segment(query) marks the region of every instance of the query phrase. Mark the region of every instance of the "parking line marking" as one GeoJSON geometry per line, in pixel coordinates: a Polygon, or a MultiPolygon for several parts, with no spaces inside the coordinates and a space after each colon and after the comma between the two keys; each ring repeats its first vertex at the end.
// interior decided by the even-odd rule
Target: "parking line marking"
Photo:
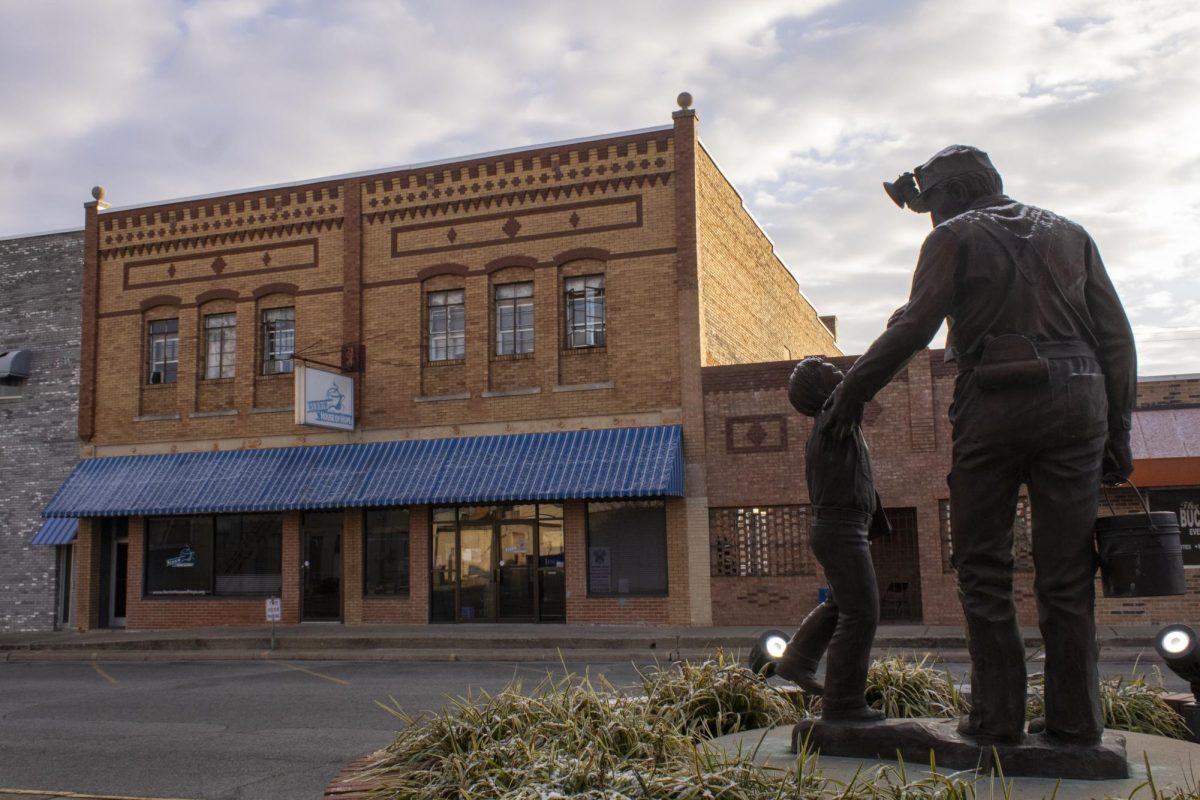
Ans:
{"type": "Polygon", "coordinates": [[[275,663],[293,670],[298,671],[335,683],[342,685],[350,685],[350,682],[318,672],[296,665],[287,662],[279,661],[271,661],[270,663],[275,663]]]}
{"type": "Polygon", "coordinates": [[[36,789],[25,789],[0,787],[0,796],[7,795],[61,798],[72,800],[188,800],[184,798],[175,798],[119,795],[107,795],[76,793],[77,792],[36,789]]]}
{"type": "Polygon", "coordinates": [[[95,656],[94,655],[91,661],[91,665],[98,675],[111,684],[115,684],[119,682],[100,667],[95,656]]]}

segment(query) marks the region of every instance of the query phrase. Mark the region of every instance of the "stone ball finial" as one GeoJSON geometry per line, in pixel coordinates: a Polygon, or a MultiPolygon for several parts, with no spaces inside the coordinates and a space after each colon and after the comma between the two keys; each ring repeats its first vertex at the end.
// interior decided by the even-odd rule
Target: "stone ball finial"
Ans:
{"type": "Polygon", "coordinates": [[[92,197],[97,201],[101,201],[104,199],[106,192],[103,186],[98,185],[92,188],[91,193],[92,197]]]}
{"type": "Polygon", "coordinates": [[[680,108],[686,110],[690,108],[694,101],[691,93],[684,91],[679,94],[677,98],[677,102],[680,108]]]}

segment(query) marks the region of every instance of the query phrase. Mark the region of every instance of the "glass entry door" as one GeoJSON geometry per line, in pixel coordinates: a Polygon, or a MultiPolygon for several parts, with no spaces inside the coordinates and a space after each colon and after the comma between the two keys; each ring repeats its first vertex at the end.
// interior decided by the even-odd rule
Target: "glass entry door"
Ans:
{"type": "Polygon", "coordinates": [[[459,620],[464,621],[493,621],[496,615],[495,594],[496,574],[494,536],[493,526],[464,523],[460,531],[460,587],[459,620]]]}
{"type": "Polygon", "coordinates": [[[307,621],[341,621],[341,593],[340,589],[341,569],[341,535],[343,516],[342,511],[330,512],[304,513],[301,523],[301,554],[302,598],[301,619],[307,621]]]}
{"type": "Polygon", "coordinates": [[[564,552],[562,530],[562,506],[555,504],[524,505],[435,509],[433,513],[430,616],[433,622],[529,622],[541,620],[565,621],[564,552]]]}
{"type": "Polygon", "coordinates": [[[499,551],[498,555],[499,595],[498,616],[503,620],[532,620],[534,616],[534,591],[533,587],[534,573],[531,567],[534,548],[534,522],[502,522],[497,524],[499,551]]]}

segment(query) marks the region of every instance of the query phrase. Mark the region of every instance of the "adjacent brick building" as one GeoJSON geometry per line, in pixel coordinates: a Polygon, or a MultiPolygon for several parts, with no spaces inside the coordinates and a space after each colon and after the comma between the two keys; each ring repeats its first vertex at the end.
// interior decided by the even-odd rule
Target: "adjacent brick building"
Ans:
{"type": "Polygon", "coordinates": [[[77,231],[0,239],[0,599],[0,631],[44,630],[68,623],[70,580],[69,548],[39,547],[30,543],[42,524],[39,512],[78,461],[77,420],[82,232],[77,231]],[[10,373],[18,355],[29,365],[10,373]]]}
{"type": "MultiPolygon", "coordinates": [[[[714,624],[792,624],[816,603],[824,581],[807,545],[808,510],[803,451],[813,421],[793,411],[785,395],[793,361],[704,368],[703,373],[707,441],[714,624]]],[[[895,533],[872,544],[884,621],[960,624],[962,620],[950,557],[948,473],[950,469],[951,430],[946,412],[952,397],[956,370],[939,349],[918,356],[865,408],[864,432],[871,451],[877,486],[895,533]]],[[[1132,435],[1136,469],[1132,477],[1154,510],[1182,511],[1186,561],[1187,595],[1152,598],[1101,598],[1096,609],[1100,623],[1166,624],[1194,616],[1200,583],[1200,527],[1191,511],[1200,503],[1200,375],[1141,379],[1132,435]]],[[[1038,619],[1033,599],[1028,500],[1021,498],[1015,530],[1016,592],[1021,624],[1035,625],[1038,619]]],[[[1141,509],[1132,489],[1110,490],[1099,514],[1134,513],[1141,509]]],[[[853,364],[854,356],[834,360],[844,369],[853,364]]]]}

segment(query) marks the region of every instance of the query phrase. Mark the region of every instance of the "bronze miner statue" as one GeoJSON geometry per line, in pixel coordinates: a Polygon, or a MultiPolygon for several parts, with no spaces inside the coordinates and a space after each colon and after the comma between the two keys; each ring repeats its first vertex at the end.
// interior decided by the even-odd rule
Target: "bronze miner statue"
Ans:
{"type": "Polygon", "coordinates": [[[825,573],[831,594],[805,618],[775,667],[776,674],[795,683],[809,693],[823,695],[822,719],[852,722],[869,722],[884,719],[883,713],[868,707],[864,697],[871,648],[879,618],[878,590],[868,540],[891,531],[874,486],[867,448],[859,426],[853,424],[851,436],[838,437],[822,430],[822,409],[844,375],[832,363],[812,356],[796,365],[789,382],[789,399],[798,412],[816,419],[806,447],[806,476],[812,512],[810,545],[825,573]],[[815,672],[822,653],[827,653],[826,680],[823,686],[815,680],[815,672]]]}
{"type": "Polygon", "coordinates": [[[958,372],[950,415],[953,431],[950,489],[952,551],[966,621],[971,663],[972,711],[958,725],[959,734],[981,744],[1020,745],[1025,731],[1026,671],[1013,598],[1013,526],[1020,484],[1026,484],[1031,506],[1035,591],[1045,651],[1045,720],[1029,724],[1042,744],[1097,746],[1103,734],[1095,635],[1093,531],[1101,482],[1122,482],[1132,471],[1129,431],[1135,398],[1136,357],[1131,328],[1094,243],[1083,227],[1043,209],[1018,203],[1002,193],[1002,182],[986,152],[954,144],[885,188],[898,205],[931,215],[934,227],[921,248],[908,303],[847,374],[835,391],[823,425],[833,435],[854,436],[865,405],[935,334],[944,319],[949,323],[948,357],[956,359],[958,372]]]}

